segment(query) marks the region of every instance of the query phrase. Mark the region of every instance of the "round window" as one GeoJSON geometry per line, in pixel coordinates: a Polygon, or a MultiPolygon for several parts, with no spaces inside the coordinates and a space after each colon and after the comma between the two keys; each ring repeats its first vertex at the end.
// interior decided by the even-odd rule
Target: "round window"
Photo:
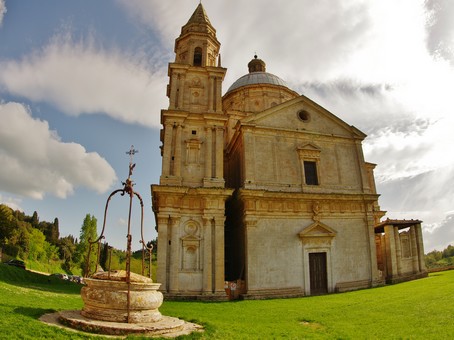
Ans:
{"type": "Polygon", "coordinates": [[[309,121],[310,117],[309,113],[307,111],[303,110],[302,110],[298,112],[298,117],[301,121],[305,122],[309,121]]]}

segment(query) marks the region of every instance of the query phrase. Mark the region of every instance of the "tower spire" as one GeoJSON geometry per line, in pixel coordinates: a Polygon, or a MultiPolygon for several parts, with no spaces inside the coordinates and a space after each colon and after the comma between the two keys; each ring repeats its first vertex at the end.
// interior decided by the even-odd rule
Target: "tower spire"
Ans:
{"type": "Polygon", "coordinates": [[[211,25],[210,21],[202,4],[201,1],[197,7],[185,26],[184,27],[188,26],[190,24],[207,24],[211,26],[211,25]]]}

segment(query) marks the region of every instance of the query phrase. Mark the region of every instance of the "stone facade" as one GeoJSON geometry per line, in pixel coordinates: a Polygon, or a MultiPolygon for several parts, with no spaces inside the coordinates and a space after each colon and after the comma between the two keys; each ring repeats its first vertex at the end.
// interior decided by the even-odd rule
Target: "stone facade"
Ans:
{"type": "MultiPolygon", "coordinates": [[[[370,287],[382,283],[384,269],[377,264],[377,258],[382,264],[390,247],[378,247],[377,226],[385,213],[380,210],[373,172],[375,165],[365,162],[361,144],[366,135],[306,97],[291,90],[282,79],[266,71],[266,63],[255,56],[248,65],[249,73],[237,80],[221,98],[221,87],[226,69],[221,67],[216,33],[200,3],[175,42],[175,62],[169,64],[168,109],[161,112],[162,134],[162,174],[159,185],[152,185],[153,209],[156,216],[158,235],[158,279],[165,297],[219,299],[225,298],[224,281],[236,282],[242,298],[312,295],[370,287]]],[[[412,233],[399,239],[412,245],[412,233]]],[[[395,276],[393,261],[386,269],[395,276]]],[[[400,272],[407,271],[403,259],[400,272]]]]}

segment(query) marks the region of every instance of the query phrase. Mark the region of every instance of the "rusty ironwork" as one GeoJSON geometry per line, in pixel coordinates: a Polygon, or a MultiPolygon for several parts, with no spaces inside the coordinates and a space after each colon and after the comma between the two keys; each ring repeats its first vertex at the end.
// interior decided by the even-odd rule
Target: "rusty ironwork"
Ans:
{"type": "MultiPolygon", "coordinates": [[[[126,262],[125,266],[126,276],[125,280],[128,285],[127,301],[128,321],[129,322],[130,299],[131,255],[132,242],[131,227],[131,219],[134,197],[139,200],[141,211],[141,219],[140,223],[141,233],[141,240],[138,241],[142,244],[142,275],[144,275],[145,266],[145,257],[148,261],[148,275],[151,279],[152,273],[152,251],[153,247],[151,242],[146,243],[144,240],[143,229],[143,216],[144,206],[142,198],[139,193],[134,191],[134,183],[131,178],[134,169],[136,165],[133,162],[133,156],[139,151],[134,149],[133,144],[130,150],[126,152],[130,157],[128,177],[125,182],[122,182],[124,188],[114,190],[109,196],[106,202],[104,213],[103,227],[100,236],[95,240],[89,240],[89,249],[86,262],[86,266],[85,277],[88,277],[97,272],[100,265],[100,261],[101,241],[105,239],[107,215],[109,204],[112,198],[119,193],[123,196],[127,195],[129,198],[129,214],[128,212],[126,255],[126,262]],[[96,265],[93,272],[90,269],[90,261],[92,250],[95,246],[97,244],[97,250],[96,265]]],[[[111,265],[111,257],[112,251],[111,247],[108,251],[109,260],[108,263],[108,268],[104,268],[108,271],[108,277],[110,277],[111,265]]]]}

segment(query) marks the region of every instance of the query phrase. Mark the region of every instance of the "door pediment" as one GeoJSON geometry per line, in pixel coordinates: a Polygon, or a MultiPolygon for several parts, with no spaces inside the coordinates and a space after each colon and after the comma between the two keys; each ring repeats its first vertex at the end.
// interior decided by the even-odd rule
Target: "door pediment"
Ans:
{"type": "Polygon", "coordinates": [[[336,231],[331,228],[323,223],[318,221],[310,225],[301,231],[298,235],[304,243],[331,243],[332,239],[336,236],[336,231]]]}

